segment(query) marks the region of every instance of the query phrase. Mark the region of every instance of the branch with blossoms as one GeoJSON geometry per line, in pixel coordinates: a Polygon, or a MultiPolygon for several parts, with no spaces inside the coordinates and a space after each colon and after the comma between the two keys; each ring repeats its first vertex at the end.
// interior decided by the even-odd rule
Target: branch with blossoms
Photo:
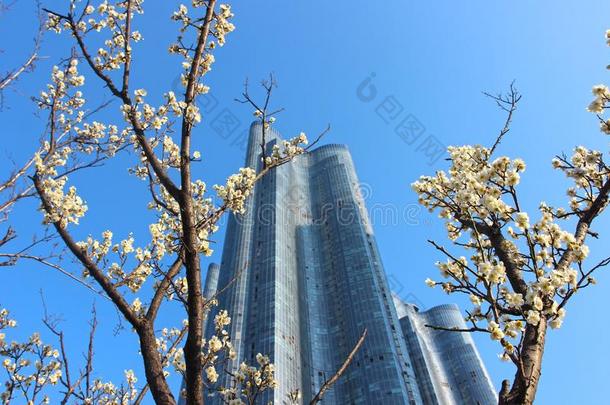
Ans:
{"type": "MultiPolygon", "coordinates": [[[[304,133],[275,148],[269,157],[263,152],[261,170],[245,167],[228,178],[226,184],[214,186],[216,198],[210,196],[206,183],[192,177],[192,164],[200,160],[201,154],[192,147],[193,130],[202,119],[197,103],[198,97],[210,91],[204,80],[215,60],[214,53],[218,46],[224,46],[227,35],[233,30],[231,7],[211,1],[194,1],[191,9],[182,5],[170,17],[180,25],[177,40],[169,46],[169,52],[181,57],[183,93],[166,92],[160,105],[152,106],[147,89],[130,90],[130,84],[138,72],[133,70],[134,46],[144,38],[137,28],[137,16],[143,13],[142,1],[134,0],[80,4],[71,0],[66,12],[49,10],[48,28],[58,33],[67,31],[75,42],[78,55],[98,80],[121,105],[119,113],[125,124],[125,129],[106,135],[100,125],[82,124],[98,141],[116,142],[117,148],[133,150],[138,159],[128,172],[145,182],[151,200],[147,207],[155,214],[155,220],[149,225],[150,241],[138,246],[132,233],[117,241],[111,230],[104,231],[99,239],[92,236],[80,241],[73,237],[71,228],[78,224],[87,211],[87,206],[74,187],[68,187],[68,176],[58,177],[57,168],[77,158],[83,151],[66,151],[52,142],[35,162],[36,170],[33,181],[45,222],[51,225],[66,247],[84,268],[82,277],[98,285],[138,335],[146,379],[145,387],[134,400],[140,403],[148,390],[157,403],[176,403],[166,379],[171,366],[185,377],[187,403],[202,405],[206,391],[219,389],[211,386],[217,377],[215,371],[232,353],[229,336],[223,328],[230,319],[225,312],[214,335],[206,339],[203,335],[203,325],[208,309],[216,300],[205,300],[202,293],[200,255],[211,255],[210,240],[222,215],[228,212],[242,213],[256,183],[270,171],[307,151],[304,133]],[[160,336],[155,322],[163,304],[174,301],[185,306],[187,318],[182,328],[162,328],[160,336]],[[91,44],[97,44],[98,33],[104,33],[103,45],[95,52],[90,51],[91,44]],[[149,279],[155,280],[148,295],[143,289],[149,279]],[[184,349],[177,346],[184,338],[184,349]]],[[[59,67],[53,72],[54,88],[78,81],[76,57],[69,62],[68,71],[62,75],[59,67]]],[[[272,123],[268,121],[272,84],[266,86],[265,107],[257,108],[266,129],[272,123]]],[[[56,110],[53,97],[47,95],[44,105],[50,104],[52,113],[56,110]]],[[[272,365],[267,365],[263,374],[271,376],[272,365]]],[[[83,106],[75,105],[72,110],[77,111],[83,106]]]]}
{"type": "MultiPolygon", "coordinates": [[[[561,326],[566,313],[565,307],[574,294],[595,283],[593,273],[610,263],[608,258],[585,272],[582,266],[590,251],[585,244],[587,236],[598,236],[591,229],[593,222],[607,207],[610,190],[610,170],[601,152],[577,146],[571,157],[559,156],[551,161],[554,168],[563,172],[574,184],[566,191],[570,199],[569,208],[553,207],[541,201],[537,221],[532,223],[520,200],[517,186],[526,167],[522,160],[505,157],[492,158],[492,154],[508,131],[520,96],[511,84],[509,95],[492,97],[507,115],[504,127],[491,148],[480,146],[449,147],[451,166],[447,172],[440,171],[434,176],[422,176],[413,186],[422,204],[445,220],[448,238],[456,248],[468,253],[469,258],[454,253],[433,241],[428,241],[448,259],[437,264],[444,281],[425,280],[430,287],[441,286],[446,293],[468,294],[474,307],[467,312],[466,320],[473,326],[455,332],[485,332],[503,347],[501,358],[512,361],[517,370],[513,382],[505,382],[498,401],[502,404],[532,404],[537,389],[548,326],[555,329],[561,326]],[[576,221],[572,233],[564,229],[573,217],[576,221]]],[[[608,107],[610,92],[605,86],[595,86],[593,92],[596,98],[589,108],[599,114],[608,107]]]]}
{"type": "MultiPolygon", "coordinates": [[[[80,171],[101,166],[108,159],[125,148],[118,134],[118,128],[113,125],[105,125],[95,121],[90,124],[83,122],[106,107],[107,102],[92,110],[85,109],[85,100],[80,89],[84,84],[84,76],[80,75],[77,68],[78,60],[74,55],[61,66],[54,67],[50,84],[36,97],[31,98],[41,111],[47,113],[47,124],[39,139],[39,145],[31,157],[21,167],[10,174],[8,179],[0,184],[0,223],[8,221],[12,208],[21,200],[33,197],[36,193],[30,178],[42,167],[46,167],[47,185],[57,191],[67,180],[68,176],[80,171]]],[[[50,246],[55,239],[54,235],[45,234],[26,246],[0,252],[0,265],[5,266],[13,265],[20,259],[35,261],[60,272],[75,280],[74,276],[57,263],[48,259],[53,259],[57,262],[61,260],[61,252],[33,253],[34,248],[42,245],[50,246]]],[[[7,249],[8,243],[16,239],[17,233],[9,223],[0,240],[0,248],[7,249]]],[[[79,282],[89,288],[93,288],[85,283],[79,282]]],[[[86,206],[80,205],[86,211],[86,206]]]]}
{"type": "Polygon", "coordinates": [[[44,391],[49,385],[56,385],[62,375],[61,362],[57,360],[59,352],[51,346],[43,343],[38,333],[33,333],[26,342],[6,341],[5,330],[18,326],[15,320],[10,318],[8,310],[1,308],[0,313],[0,358],[2,358],[2,367],[6,376],[6,380],[0,393],[0,399],[3,404],[8,404],[17,396],[29,403],[49,403],[50,399],[44,391]]]}
{"type": "MultiPolygon", "coordinates": [[[[254,405],[261,394],[268,390],[274,390],[277,386],[277,382],[275,379],[275,368],[268,357],[259,353],[256,356],[257,366],[249,366],[245,363],[241,363],[239,367],[236,371],[225,370],[226,373],[230,375],[231,379],[228,387],[223,387],[219,389],[219,393],[222,403],[232,405],[254,405]]],[[[207,368],[206,372],[211,369],[207,368]]]]}
{"type": "Polygon", "coordinates": [[[5,332],[17,327],[17,322],[11,318],[8,310],[0,308],[0,350],[1,366],[6,376],[6,380],[2,385],[4,390],[0,392],[0,401],[7,405],[16,400],[36,404],[48,404],[55,396],[60,404],[65,404],[73,401],[95,405],[112,403],[133,404],[137,390],[135,386],[137,380],[132,370],[125,370],[126,382],[118,386],[112,383],[93,378],[93,341],[97,323],[95,309],[93,309],[90,325],[88,349],[83,367],[75,374],[68,356],[63,333],[58,327],[58,320],[47,314],[45,306],[44,324],[58,340],[59,350],[42,341],[38,333],[33,333],[24,343],[13,340],[9,343],[5,332]],[[59,390],[57,397],[53,392],[59,390]]]}

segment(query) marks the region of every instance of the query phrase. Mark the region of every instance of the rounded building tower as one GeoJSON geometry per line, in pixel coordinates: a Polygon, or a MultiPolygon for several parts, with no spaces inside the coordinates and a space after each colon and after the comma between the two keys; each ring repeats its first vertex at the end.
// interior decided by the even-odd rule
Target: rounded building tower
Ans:
{"type": "Polygon", "coordinates": [[[465,329],[466,325],[458,306],[453,304],[440,305],[423,312],[413,305],[405,303],[395,296],[395,301],[406,342],[413,361],[419,387],[425,404],[438,405],[464,404],[497,405],[498,397],[485,367],[480,357],[470,333],[436,330],[425,325],[447,328],[465,329]]]}
{"type": "MultiPolygon", "coordinates": [[[[308,403],[321,387],[339,368],[365,329],[369,332],[365,342],[342,377],[324,397],[324,402],[331,404],[377,404],[398,405],[422,403],[411,363],[366,210],[358,189],[359,184],[349,151],[344,145],[326,145],[298,157],[291,162],[274,169],[257,183],[244,215],[231,215],[226,234],[218,282],[218,290],[228,287],[218,296],[219,304],[215,311],[227,309],[232,319],[229,330],[238,356],[228,367],[237,367],[242,361],[253,365],[257,353],[268,354],[275,367],[279,387],[260,396],[261,403],[285,404],[289,392],[300,390],[303,403],[308,403]]],[[[262,132],[261,123],[251,125],[246,165],[260,170],[262,132]]],[[[268,150],[281,141],[279,134],[270,128],[266,131],[264,147],[268,150]]],[[[217,396],[208,398],[210,405],[223,403],[217,396]]],[[[218,383],[226,385],[228,377],[221,377],[218,383]]],[[[208,336],[212,326],[208,323],[208,336]]]]}

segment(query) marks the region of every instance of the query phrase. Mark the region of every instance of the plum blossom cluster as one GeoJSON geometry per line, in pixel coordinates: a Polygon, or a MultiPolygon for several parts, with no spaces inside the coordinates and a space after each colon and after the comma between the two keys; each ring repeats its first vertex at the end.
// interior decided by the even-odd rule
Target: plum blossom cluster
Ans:
{"type": "Polygon", "coordinates": [[[181,300],[185,301],[188,293],[188,282],[186,277],[177,277],[174,281],[170,289],[167,290],[166,296],[168,300],[172,300],[176,297],[180,298],[181,300]]]}
{"type": "MultiPolygon", "coordinates": [[[[610,89],[605,85],[600,84],[593,86],[592,91],[594,98],[587,108],[589,112],[591,112],[597,115],[600,122],[600,129],[604,134],[610,135],[610,119],[606,119],[602,117],[603,113],[608,109],[610,100],[610,89]]],[[[610,46],[610,30],[607,30],[605,35],[608,46],[610,46]]]]}
{"type": "Polygon", "coordinates": [[[219,375],[218,368],[221,367],[221,359],[226,358],[232,360],[236,358],[236,353],[231,342],[231,340],[226,328],[230,324],[231,320],[226,310],[220,310],[214,319],[214,334],[203,342],[204,351],[202,360],[207,379],[209,383],[214,384],[218,381],[219,375]]]}
{"type": "Polygon", "coordinates": [[[140,391],[136,388],[137,378],[133,370],[124,370],[125,382],[118,386],[110,381],[105,382],[99,378],[92,381],[88,395],[84,396],[83,400],[83,404],[117,405],[125,405],[134,404],[140,391]]]}
{"type": "Polygon", "coordinates": [[[500,341],[504,349],[503,357],[516,359],[515,349],[526,326],[548,321],[552,328],[560,328],[566,312],[564,306],[568,298],[578,290],[592,283],[592,278],[579,269],[590,251],[583,242],[584,238],[562,229],[556,221],[573,215],[580,216],[596,203],[604,185],[608,183],[608,171],[601,161],[601,153],[578,147],[570,160],[564,157],[554,161],[554,166],[564,171],[576,184],[567,193],[572,197],[571,210],[551,208],[544,202],[540,204],[540,219],[533,223],[527,213],[521,210],[516,187],[526,166],[522,160],[502,157],[491,160],[491,150],[480,146],[449,147],[451,166],[447,173],[440,171],[434,176],[423,176],[411,186],[418,193],[420,202],[431,211],[438,210],[440,218],[444,218],[448,236],[453,243],[469,252],[471,257],[457,256],[434,242],[435,247],[448,257],[448,261],[436,263],[445,281],[425,280],[430,287],[440,285],[446,293],[458,292],[468,294],[473,305],[466,319],[472,323],[474,329],[488,332],[492,339],[500,341]],[[486,326],[480,327],[478,322],[485,322],[486,326]]]}
{"type": "Polygon", "coordinates": [[[49,13],[46,28],[60,34],[64,30],[70,31],[80,38],[93,31],[99,32],[104,29],[109,30],[110,36],[91,58],[96,67],[102,71],[109,71],[118,70],[125,62],[131,50],[130,42],[137,42],[142,40],[142,34],[138,31],[127,32],[126,24],[128,9],[130,5],[132,15],[143,13],[142,4],[144,0],[109,2],[105,0],[96,7],[89,3],[82,11],[79,18],[71,18],[57,14],[49,13]]]}
{"type": "Polygon", "coordinates": [[[65,192],[64,187],[67,181],[67,177],[56,179],[48,177],[41,181],[41,189],[44,190],[46,201],[45,206],[40,208],[44,214],[44,224],[54,223],[58,223],[62,228],[66,228],[69,223],[78,224],[80,218],[84,216],[87,210],[87,206],[82,199],[76,192],[76,188],[72,186],[65,192]]]}
{"type": "MultiPolygon", "coordinates": [[[[591,207],[600,193],[603,193],[603,188],[610,177],[610,169],[605,163],[603,159],[603,155],[600,151],[590,150],[582,146],[578,146],[574,150],[572,155],[569,159],[565,156],[559,156],[552,160],[553,168],[563,171],[564,174],[573,181],[574,185],[567,190],[567,194],[570,198],[570,208],[572,212],[578,214],[583,212],[591,207]]],[[[564,210],[559,209],[554,214],[559,217],[565,216],[570,214],[564,210]]]]}
{"type": "Polygon", "coordinates": [[[235,27],[229,20],[233,18],[234,16],[229,5],[227,4],[222,4],[219,6],[220,12],[215,15],[216,22],[212,34],[217,38],[219,46],[223,46],[225,43],[225,36],[230,32],[234,31],[235,27]]]}
{"type": "MultiPolygon", "coordinates": [[[[166,254],[178,252],[180,246],[182,231],[182,224],[179,212],[179,205],[169,194],[165,188],[161,186],[158,193],[153,193],[153,201],[149,203],[149,208],[158,211],[157,221],[149,226],[152,239],[151,244],[151,251],[155,260],[161,260],[166,254]]],[[[196,180],[191,184],[193,213],[197,227],[196,231],[197,243],[197,251],[207,256],[211,255],[213,251],[210,247],[209,235],[217,231],[216,219],[222,213],[213,203],[212,199],[206,196],[207,187],[204,181],[196,180]]]]}
{"type": "Polygon", "coordinates": [[[72,58],[64,70],[56,66],[52,69],[51,82],[36,100],[40,109],[50,110],[49,119],[50,141],[45,141],[34,156],[34,160],[39,187],[45,196],[45,203],[41,208],[45,216],[44,223],[59,223],[64,229],[70,223],[78,224],[80,218],[84,216],[88,208],[74,187],[66,188],[67,180],[66,171],[80,167],[77,162],[70,163],[77,151],[93,156],[92,163],[111,156],[122,147],[125,133],[120,134],[117,127],[112,125],[108,126],[97,122],[80,126],[84,117],[83,105],[85,101],[79,88],[84,84],[84,77],[78,72],[78,59],[72,58]]]}
{"type": "MultiPolygon", "coordinates": [[[[158,131],[162,130],[163,126],[167,124],[169,120],[167,106],[163,105],[157,109],[149,104],[144,102],[144,98],[147,94],[146,89],[138,89],[134,91],[135,105],[125,104],[121,107],[124,119],[128,124],[132,124],[134,121],[138,122],[138,127],[144,130],[151,130],[158,131]]],[[[134,138],[132,141],[134,141],[134,147],[138,148],[134,138]]]]}
{"type": "Polygon", "coordinates": [[[520,180],[520,173],[525,170],[525,163],[519,159],[512,161],[506,157],[501,157],[488,164],[489,150],[480,146],[448,147],[452,161],[452,165],[448,173],[440,170],[434,177],[422,176],[419,181],[413,184],[413,188],[419,195],[419,202],[430,210],[439,209],[441,218],[445,218],[449,236],[454,240],[460,236],[462,226],[456,214],[465,219],[481,219],[486,218],[504,221],[512,220],[516,210],[505,201],[502,197],[509,195],[520,180]],[[455,202],[445,201],[446,195],[455,195],[455,202]]]}
{"type": "Polygon", "coordinates": [[[167,367],[172,366],[175,371],[183,375],[186,369],[183,348],[179,346],[179,345],[186,333],[187,320],[184,320],[182,328],[163,328],[160,335],[156,340],[157,349],[161,357],[164,370],[164,375],[167,377],[170,373],[167,367]]]}
{"type": "MultiPolygon", "coordinates": [[[[148,248],[134,247],[134,237],[131,235],[117,243],[113,243],[113,233],[109,230],[102,232],[102,239],[98,240],[89,235],[85,241],[77,242],[77,245],[97,264],[106,269],[106,275],[116,288],[125,286],[133,293],[138,292],[144,283],[152,273],[151,252],[148,248]],[[132,263],[133,267],[129,272],[124,269],[132,263]],[[116,260],[111,260],[110,254],[114,259],[116,260]]],[[[86,268],[83,272],[83,277],[88,277],[89,273],[86,268]]]]}
{"type": "Polygon", "coordinates": [[[25,342],[7,341],[3,330],[16,327],[16,322],[9,318],[9,312],[5,309],[0,309],[0,366],[7,378],[0,389],[0,402],[7,405],[17,399],[19,403],[38,404],[51,404],[50,387],[61,385],[67,390],[61,393],[65,401],[72,398],[79,403],[88,404],[113,405],[125,405],[133,403],[139,393],[136,387],[137,379],[132,370],[125,370],[125,383],[120,386],[116,386],[111,382],[104,382],[99,379],[92,380],[90,386],[82,387],[85,374],[74,385],[68,385],[69,379],[65,378],[63,371],[67,368],[63,361],[65,354],[61,354],[50,345],[43,343],[38,333],[34,333],[25,342]]]}
{"type": "MultiPolygon", "coordinates": [[[[236,354],[229,337],[226,327],[230,325],[231,319],[226,311],[224,310],[218,312],[214,319],[215,333],[207,339],[202,340],[204,351],[202,358],[202,364],[204,368],[207,381],[211,384],[217,383],[219,376],[219,371],[223,366],[225,359],[234,359],[236,354]]],[[[186,333],[188,325],[188,320],[184,320],[181,328],[163,328],[160,335],[156,341],[157,349],[162,359],[164,370],[164,375],[167,377],[170,373],[168,369],[170,366],[177,372],[184,375],[186,368],[183,349],[179,346],[186,333]]],[[[206,314],[212,306],[217,305],[217,300],[211,300],[206,302],[206,314]]]]}
{"type": "MultiPolygon", "coordinates": [[[[171,91],[164,94],[164,103],[157,108],[143,102],[148,92],[144,89],[138,89],[134,91],[136,105],[124,104],[121,108],[124,120],[131,125],[135,121],[141,130],[153,130],[155,134],[148,139],[149,146],[156,151],[160,166],[164,169],[179,169],[181,164],[180,148],[169,132],[169,128],[175,118],[185,116],[187,121],[191,124],[200,122],[201,118],[200,112],[197,106],[177,99],[175,93],[171,91]]],[[[141,160],[129,171],[142,180],[149,180],[153,174],[149,170],[149,160],[134,135],[129,138],[141,160]]],[[[198,160],[201,156],[200,152],[194,150],[191,160],[198,160]]]]}
{"type": "MultiPolygon", "coordinates": [[[[3,308],[1,309],[0,310],[0,330],[6,329],[9,328],[13,328],[17,326],[17,322],[13,319],[9,318],[9,312],[7,309],[3,308]]],[[[0,338],[0,342],[4,342],[5,335],[1,333],[0,338]]]]}
{"type": "Polygon", "coordinates": [[[181,232],[180,226],[181,224],[179,219],[176,215],[171,215],[167,212],[162,212],[159,216],[157,222],[149,225],[149,229],[151,236],[151,251],[156,259],[160,260],[167,254],[175,252],[179,248],[178,243],[181,232]]]}
{"type": "MultiPolygon", "coordinates": [[[[54,109],[59,115],[59,121],[64,131],[70,128],[65,126],[71,122],[64,116],[62,118],[61,114],[73,115],[75,110],[77,110],[83,106],[85,101],[80,90],[72,91],[72,90],[83,86],[85,82],[84,76],[80,74],[77,67],[78,63],[78,59],[71,59],[66,70],[56,66],[52,67],[51,83],[47,84],[46,90],[40,92],[39,97],[36,99],[39,109],[54,109]]],[[[85,113],[82,113],[76,117],[76,122],[80,122],[81,117],[85,113]]]]}
{"type": "MultiPolygon", "coordinates": [[[[215,60],[214,56],[211,52],[217,44],[221,46],[225,45],[225,36],[236,28],[230,21],[234,16],[229,5],[223,3],[219,7],[219,12],[207,13],[204,19],[189,15],[189,8],[181,3],[178,10],[174,12],[171,19],[181,23],[180,36],[175,44],[169,46],[169,53],[183,56],[181,79],[182,85],[187,88],[187,92],[192,90],[195,97],[209,92],[209,87],[201,82],[204,75],[210,71],[215,60]],[[193,33],[197,36],[206,24],[209,15],[210,21],[208,33],[209,37],[204,39],[205,48],[200,49],[185,45],[185,36],[190,28],[194,28],[193,33]]],[[[190,99],[185,110],[185,118],[192,125],[200,122],[201,118],[197,107],[190,99]]],[[[195,11],[206,6],[205,1],[197,0],[192,2],[192,6],[195,11]]]]}
{"type": "MultiPolygon", "coordinates": [[[[135,121],[141,130],[151,130],[155,131],[155,137],[148,140],[153,148],[158,147],[161,139],[161,144],[165,149],[167,142],[175,143],[164,128],[172,122],[172,118],[180,117],[184,116],[187,122],[193,125],[201,121],[201,115],[198,107],[192,103],[188,104],[184,101],[178,100],[174,92],[170,91],[163,95],[165,101],[157,109],[144,101],[148,93],[146,89],[136,89],[134,92],[134,100],[135,104],[124,104],[121,108],[124,120],[129,124],[133,124],[135,121]]],[[[178,155],[171,156],[170,163],[164,162],[166,167],[179,167],[180,160],[178,155]]],[[[136,150],[139,145],[135,144],[136,150]]],[[[131,142],[135,142],[134,138],[131,142]]]]}
{"type": "MultiPolygon", "coordinates": [[[[273,389],[277,387],[277,382],[274,378],[274,367],[267,356],[260,354],[256,356],[257,366],[249,366],[245,363],[241,363],[236,370],[229,369],[225,370],[228,361],[235,360],[236,354],[226,328],[231,324],[231,318],[226,310],[221,310],[214,316],[214,334],[203,341],[203,351],[202,362],[205,373],[205,377],[210,387],[211,395],[220,395],[226,403],[237,404],[253,403],[258,395],[268,389],[273,389]],[[221,380],[220,376],[224,373],[228,378],[221,380]]],[[[178,372],[183,373],[185,369],[182,350],[176,349],[174,353],[179,353],[166,355],[170,362],[178,372]]],[[[169,336],[168,340],[178,341],[186,331],[175,329],[168,331],[164,330],[162,334],[169,336]]],[[[176,344],[170,345],[161,339],[161,347],[164,353],[171,353],[176,344]]],[[[209,308],[217,304],[214,299],[205,305],[209,308]]]]}
{"type": "Polygon", "coordinates": [[[257,397],[267,390],[277,389],[278,383],[275,377],[275,368],[267,356],[258,353],[256,357],[257,366],[250,366],[242,362],[236,371],[232,373],[232,380],[228,387],[220,388],[219,392],[225,403],[234,404],[244,404],[255,403],[257,397]]]}
{"type": "MultiPolygon", "coordinates": [[[[210,17],[215,21],[210,31],[212,36],[218,41],[218,45],[222,46],[226,43],[225,38],[227,34],[235,30],[235,26],[229,21],[234,17],[229,4],[220,4],[219,8],[219,12],[215,13],[210,17]]],[[[201,23],[201,19],[189,16],[189,9],[185,4],[180,4],[177,10],[172,14],[172,20],[182,23],[180,30],[183,34],[190,27],[197,27],[196,23],[201,23]]],[[[186,56],[189,50],[178,43],[169,48],[171,53],[179,53],[186,56]]],[[[199,0],[195,0],[191,3],[193,8],[198,9],[206,6],[205,1],[199,0]]],[[[216,43],[212,42],[208,46],[213,49],[216,43]]]]}
{"type": "Polygon", "coordinates": [[[78,151],[88,154],[99,153],[112,157],[122,146],[129,134],[129,130],[120,131],[116,125],[106,125],[100,122],[84,123],[85,113],[83,109],[86,101],[80,88],[84,85],[85,79],[78,69],[78,59],[72,57],[64,69],[54,65],[52,70],[51,81],[35,100],[39,108],[50,112],[50,131],[53,136],[53,143],[46,142],[44,149],[40,151],[38,155],[44,155],[51,172],[55,166],[65,166],[67,157],[71,153],[78,151]],[[64,154],[57,159],[52,153],[64,154]],[[68,148],[67,152],[59,149],[68,148]],[[73,151],[68,146],[72,147],[73,151]]]}
{"type": "Polygon", "coordinates": [[[265,165],[269,167],[278,165],[306,152],[305,147],[308,143],[307,135],[302,131],[299,135],[288,140],[282,141],[282,145],[273,145],[271,156],[265,156],[265,165]]]}
{"type": "Polygon", "coordinates": [[[230,176],[224,186],[217,185],[213,186],[217,193],[218,197],[222,199],[227,208],[237,213],[243,213],[245,210],[245,203],[247,198],[251,193],[254,187],[257,177],[256,172],[250,168],[241,168],[238,173],[230,176]]]}
{"type": "Polygon", "coordinates": [[[18,398],[28,403],[49,403],[50,399],[45,392],[47,387],[55,385],[59,382],[62,376],[62,364],[59,359],[59,352],[51,346],[42,342],[38,333],[34,333],[24,342],[13,341],[9,342],[6,339],[5,330],[16,327],[16,321],[9,317],[9,311],[3,308],[0,311],[0,366],[7,379],[0,388],[0,400],[2,404],[9,404],[13,399],[18,398]]]}

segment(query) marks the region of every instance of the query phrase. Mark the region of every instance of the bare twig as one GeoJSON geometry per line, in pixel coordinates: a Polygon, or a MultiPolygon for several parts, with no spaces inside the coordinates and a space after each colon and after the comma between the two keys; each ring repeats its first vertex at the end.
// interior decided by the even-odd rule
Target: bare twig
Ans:
{"type": "Polygon", "coordinates": [[[510,84],[509,93],[504,95],[502,94],[495,95],[485,92],[483,94],[495,101],[499,108],[507,113],[507,116],[504,125],[490,150],[489,156],[491,156],[505,135],[509,132],[514,112],[516,111],[518,102],[521,100],[522,95],[517,90],[514,85],[514,81],[510,84]]]}
{"type": "MultiPolygon", "coordinates": [[[[40,11],[40,5],[38,1],[36,1],[37,10],[38,10],[39,27],[34,40],[34,47],[27,59],[18,67],[10,71],[0,78],[0,93],[19,78],[22,74],[28,70],[32,70],[36,61],[40,59],[39,54],[42,38],[44,31],[44,20],[40,11]]],[[[3,5],[3,11],[9,7],[4,5],[3,5]]]]}
{"type": "Polygon", "coordinates": [[[476,332],[490,332],[485,329],[477,327],[465,328],[451,327],[453,328],[446,327],[442,327],[433,325],[425,324],[424,326],[434,330],[442,331],[459,332],[465,333],[476,332]]]}
{"type": "Polygon", "coordinates": [[[90,380],[93,369],[93,339],[97,325],[97,321],[95,305],[92,306],[92,319],[90,322],[90,327],[88,350],[86,367],[81,372],[76,380],[72,381],[71,374],[70,364],[66,349],[64,333],[57,327],[60,319],[49,315],[42,291],[40,292],[44,314],[43,322],[50,332],[56,336],[58,340],[63,371],[63,375],[60,379],[61,384],[65,387],[66,391],[62,392],[63,396],[60,402],[63,405],[67,404],[72,397],[82,400],[86,397],[90,397],[90,380]],[[81,385],[83,378],[86,382],[86,392],[83,396],[81,385]]]}
{"type": "Polygon", "coordinates": [[[97,290],[93,287],[68,271],[64,269],[60,266],[47,260],[47,259],[38,256],[22,253],[18,253],[14,254],[8,253],[0,253],[0,258],[7,258],[10,260],[27,259],[35,261],[56,270],[90,290],[106,299],[111,300],[108,296],[101,291],[97,290]]]}
{"type": "Polygon", "coordinates": [[[97,315],[95,306],[93,306],[92,311],[92,318],[90,322],[90,331],[89,336],[88,349],[86,359],[87,359],[85,377],[86,375],[86,391],[88,397],[91,390],[91,376],[93,369],[94,347],[94,339],[95,333],[97,326],[97,315]]]}
{"type": "Polygon", "coordinates": [[[367,335],[367,329],[365,329],[354,347],[345,360],[342,365],[332,377],[324,383],[318,392],[310,402],[310,405],[314,405],[321,401],[326,391],[331,388],[342,375],[346,370],[352,361],[355,355],[363,344],[365,339],[367,335]]]}

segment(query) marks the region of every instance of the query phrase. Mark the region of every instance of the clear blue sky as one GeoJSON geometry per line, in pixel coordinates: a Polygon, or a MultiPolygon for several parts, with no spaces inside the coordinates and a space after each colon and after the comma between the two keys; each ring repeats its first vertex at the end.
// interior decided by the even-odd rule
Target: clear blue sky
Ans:
{"type": "MultiPolygon", "coordinates": [[[[607,152],[608,139],[599,133],[595,118],[585,110],[593,83],[610,82],[605,66],[610,62],[610,50],[604,44],[604,31],[610,27],[610,3],[601,1],[471,2],[390,0],[385,2],[345,1],[240,1],[234,2],[236,31],[228,37],[227,45],[216,53],[217,61],[209,78],[216,105],[197,129],[196,145],[204,157],[196,172],[209,184],[218,183],[244,162],[238,139],[251,119],[251,110],[232,101],[240,94],[246,76],[254,83],[274,71],[280,86],[275,96],[276,105],[287,108],[275,126],[287,136],[303,130],[312,136],[330,123],[333,127],[325,142],[349,144],[361,182],[366,184],[368,208],[383,206],[410,212],[408,221],[375,221],[374,227],[387,273],[402,297],[414,297],[425,307],[462,300],[425,287],[423,279],[438,276],[433,263],[440,258],[426,243],[428,237],[443,241],[442,222],[423,211],[410,211],[417,199],[409,186],[420,174],[430,174],[446,165],[442,159],[430,164],[417,145],[431,134],[444,145],[492,142],[505,118],[480,91],[503,92],[514,78],[524,96],[510,134],[499,152],[524,159],[529,164],[520,190],[532,214],[541,199],[553,204],[565,203],[566,181],[549,167],[552,156],[581,143],[607,152]],[[411,113],[426,129],[419,140],[410,146],[393,131],[397,123],[411,113]],[[241,122],[233,134],[219,135],[211,123],[225,108],[241,122]],[[403,108],[399,116],[388,124],[376,111],[377,105],[389,95],[403,108]],[[357,97],[357,86],[372,73],[377,96],[368,103],[357,97]]],[[[76,357],[84,348],[89,306],[96,300],[101,324],[97,342],[97,372],[115,380],[121,379],[123,369],[135,367],[143,381],[133,334],[127,331],[111,335],[118,317],[110,305],[59,274],[35,264],[25,262],[14,268],[1,268],[0,303],[12,309],[23,333],[40,328],[41,308],[39,290],[44,289],[49,309],[67,319],[63,324],[76,357]]],[[[605,321],[610,289],[610,277],[604,271],[598,274],[599,284],[573,299],[563,329],[550,332],[537,404],[602,404],[609,378],[610,347],[605,343],[610,327],[605,321]]],[[[75,232],[81,237],[110,228],[121,237],[133,230],[137,241],[147,238],[147,216],[141,212],[146,201],[144,185],[126,173],[126,167],[134,158],[128,155],[108,167],[73,177],[89,204],[89,214],[75,232]]],[[[43,87],[51,65],[69,54],[68,38],[47,34],[41,53],[49,57],[5,96],[5,109],[0,113],[2,176],[8,170],[6,156],[19,161],[30,153],[43,124],[27,97],[43,87]]],[[[135,51],[134,87],[146,87],[153,98],[172,88],[180,61],[165,53],[176,27],[168,20],[174,2],[146,1],[146,13],[136,24],[146,40],[135,51]]],[[[0,21],[1,70],[26,56],[34,23],[32,2],[21,0],[0,21]]],[[[483,335],[475,339],[497,388],[503,378],[512,378],[513,368],[497,359],[500,348],[483,335]]],[[[39,228],[41,218],[33,201],[16,208],[13,220],[24,242],[39,228]]],[[[591,264],[608,254],[610,214],[594,226],[603,236],[592,244],[591,264]]],[[[86,97],[95,104],[107,96],[89,73],[86,97]]],[[[216,236],[218,250],[211,260],[218,260],[223,240],[223,228],[216,236]]],[[[163,314],[170,324],[180,322],[172,311],[163,314]]]]}

